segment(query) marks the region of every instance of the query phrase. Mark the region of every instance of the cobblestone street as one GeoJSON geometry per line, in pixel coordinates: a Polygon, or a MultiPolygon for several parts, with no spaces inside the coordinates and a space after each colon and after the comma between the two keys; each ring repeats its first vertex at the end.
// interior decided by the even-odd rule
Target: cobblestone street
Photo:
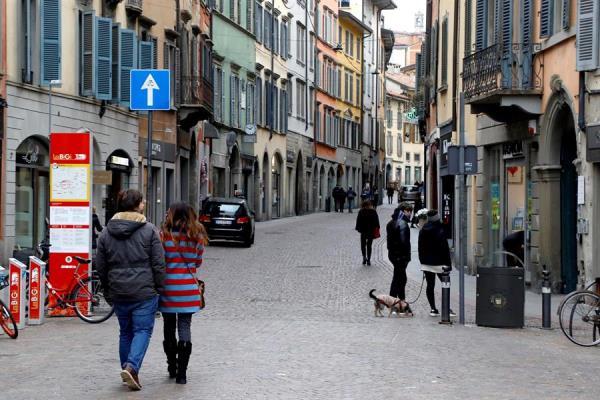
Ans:
{"type": "MultiPolygon", "coordinates": [[[[50,319],[44,326],[24,329],[16,342],[0,335],[0,399],[426,399],[590,399],[598,389],[600,348],[580,348],[570,343],[559,330],[545,331],[532,327],[521,330],[484,329],[471,325],[442,326],[428,315],[428,306],[424,294],[415,306],[415,318],[375,318],[368,291],[374,287],[387,294],[393,269],[387,260],[384,237],[375,241],[372,267],[362,267],[357,233],[353,230],[356,215],[329,213],[257,223],[256,244],[250,249],[233,246],[211,246],[207,248],[203,267],[207,290],[207,308],[195,317],[192,325],[194,346],[186,387],[167,380],[166,365],[162,351],[162,319],[158,319],[154,336],[140,375],[143,390],[138,393],[129,392],[120,382],[118,363],[116,317],[100,325],[86,324],[77,319],[50,319]]],[[[413,300],[420,287],[417,258],[415,253],[409,268],[408,298],[413,300]]],[[[382,226],[386,223],[392,210],[390,205],[378,209],[382,226]]],[[[468,301],[468,322],[474,318],[474,298],[468,301]]],[[[412,231],[415,244],[417,230],[412,231]]]]}

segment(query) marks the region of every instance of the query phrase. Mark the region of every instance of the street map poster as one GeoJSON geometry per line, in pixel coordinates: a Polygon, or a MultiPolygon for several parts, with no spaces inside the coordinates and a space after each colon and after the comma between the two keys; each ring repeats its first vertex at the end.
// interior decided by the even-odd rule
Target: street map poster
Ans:
{"type": "MultiPolygon", "coordinates": [[[[77,264],[75,257],[90,258],[91,254],[91,203],[92,177],[91,172],[92,138],[89,132],[81,133],[52,133],[50,137],[50,238],[49,280],[53,286],[70,291],[73,285],[73,277],[77,264]]],[[[71,316],[75,313],[70,309],[64,310],[56,308],[48,313],[52,316],[71,316]]],[[[56,299],[50,294],[49,304],[50,308],[56,303],[56,299]]],[[[87,266],[82,266],[79,271],[79,275],[85,275],[87,266]]]]}

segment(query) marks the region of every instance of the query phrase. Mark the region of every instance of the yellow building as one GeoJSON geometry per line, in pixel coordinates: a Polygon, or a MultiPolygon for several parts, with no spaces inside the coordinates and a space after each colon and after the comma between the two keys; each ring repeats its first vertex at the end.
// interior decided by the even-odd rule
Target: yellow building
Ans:
{"type": "Polygon", "coordinates": [[[340,9],[339,16],[337,56],[336,60],[340,66],[340,75],[338,83],[341,87],[340,94],[336,102],[336,110],[341,122],[340,134],[336,156],[342,177],[340,184],[345,188],[352,187],[356,190],[359,189],[362,165],[360,148],[361,140],[361,90],[362,72],[361,68],[363,57],[362,38],[373,31],[349,12],[340,9]]]}

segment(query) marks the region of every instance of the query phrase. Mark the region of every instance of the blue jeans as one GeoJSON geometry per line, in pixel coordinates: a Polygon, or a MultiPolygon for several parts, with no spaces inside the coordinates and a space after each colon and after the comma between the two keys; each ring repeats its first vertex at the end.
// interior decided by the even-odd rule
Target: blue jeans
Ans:
{"type": "Polygon", "coordinates": [[[120,328],[119,351],[121,366],[124,369],[128,364],[138,374],[147,350],[153,330],[155,321],[155,316],[158,306],[158,301],[159,297],[156,296],[151,299],[137,302],[114,302],[114,309],[119,321],[120,328]]]}

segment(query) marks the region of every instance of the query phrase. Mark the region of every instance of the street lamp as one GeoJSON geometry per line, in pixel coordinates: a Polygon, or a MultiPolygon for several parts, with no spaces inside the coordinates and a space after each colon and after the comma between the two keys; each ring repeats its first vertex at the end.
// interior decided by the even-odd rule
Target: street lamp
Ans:
{"type": "Polygon", "coordinates": [[[52,132],[52,88],[61,86],[62,83],[61,80],[51,80],[49,83],[48,96],[49,94],[49,132],[49,136],[52,132]]]}

